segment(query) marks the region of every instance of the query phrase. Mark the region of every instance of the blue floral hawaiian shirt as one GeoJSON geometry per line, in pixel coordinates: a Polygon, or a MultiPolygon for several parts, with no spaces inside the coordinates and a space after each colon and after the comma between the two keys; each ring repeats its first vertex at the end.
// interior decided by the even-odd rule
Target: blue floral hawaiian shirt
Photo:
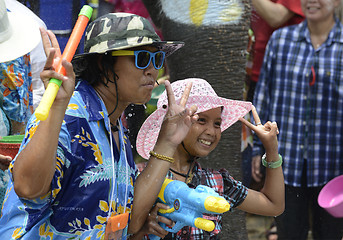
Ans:
{"type": "Polygon", "coordinates": [[[30,62],[30,56],[31,55],[27,54],[22,57],[20,57],[12,61],[0,63],[0,90],[3,95],[3,102],[2,107],[4,111],[9,118],[18,122],[27,122],[29,119],[33,111],[32,83],[31,65],[30,62]]]}
{"type": "MultiPolygon", "coordinates": [[[[133,159],[129,141],[120,122],[119,133],[119,151],[110,136],[111,132],[109,127],[108,116],[104,103],[97,95],[94,89],[84,81],[79,81],[68,106],[60,134],[56,160],[56,167],[55,174],[51,183],[51,190],[46,196],[32,200],[26,200],[18,197],[13,189],[12,178],[8,186],[1,218],[0,219],[0,239],[96,239],[104,239],[104,235],[107,217],[126,212],[131,212],[133,196],[133,187],[137,174],[137,170],[133,159]]],[[[26,133],[21,149],[29,142],[40,122],[33,116],[27,126],[26,133]]],[[[127,226],[122,233],[122,239],[126,239],[127,231],[127,226]]],[[[8,169],[12,170],[13,162],[8,169]]]]}
{"type": "MultiPolygon", "coordinates": [[[[32,80],[30,58],[30,53],[10,61],[0,63],[0,136],[7,136],[14,133],[11,130],[11,120],[27,123],[33,111],[32,86],[32,80]]],[[[1,209],[9,177],[7,171],[2,171],[0,168],[0,209],[1,209]]]]}

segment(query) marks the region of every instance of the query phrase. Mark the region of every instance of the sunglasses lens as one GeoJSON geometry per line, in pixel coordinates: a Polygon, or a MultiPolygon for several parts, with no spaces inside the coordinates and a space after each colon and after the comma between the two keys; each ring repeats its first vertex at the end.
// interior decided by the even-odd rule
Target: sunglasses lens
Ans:
{"type": "Polygon", "coordinates": [[[136,62],[137,60],[137,66],[140,68],[146,68],[148,65],[150,61],[150,53],[148,52],[139,52],[137,56],[136,62]]]}
{"type": "Polygon", "coordinates": [[[162,67],[164,60],[164,52],[159,52],[155,54],[155,65],[157,66],[154,66],[158,69],[160,69],[162,67]]]}

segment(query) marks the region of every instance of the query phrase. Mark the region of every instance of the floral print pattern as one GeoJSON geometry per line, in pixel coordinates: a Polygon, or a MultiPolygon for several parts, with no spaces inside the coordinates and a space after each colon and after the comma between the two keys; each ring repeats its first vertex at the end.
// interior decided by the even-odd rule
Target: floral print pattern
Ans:
{"type": "MultiPolygon", "coordinates": [[[[46,196],[32,200],[19,199],[13,190],[13,182],[10,181],[2,215],[0,219],[0,238],[9,239],[66,239],[103,239],[106,225],[107,217],[127,212],[131,213],[133,194],[133,187],[137,174],[136,166],[133,159],[129,140],[124,133],[125,129],[121,126],[119,132],[119,149],[112,143],[113,158],[111,152],[110,131],[106,108],[102,100],[98,98],[93,88],[84,81],[80,81],[71,99],[61,128],[57,153],[55,174],[51,183],[51,190],[46,196]]],[[[20,150],[30,141],[39,123],[33,116],[28,125],[25,137],[20,150]]],[[[126,239],[127,227],[123,231],[122,239],[126,239]]],[[[13,161],[10,167],[10,172],[13,166],[13,161]]]]}
{"type": "Polygon", "coordinates": [[[6,114],[9,118],[18,122],[27,122],[33,112],[32,82],[31,66],[30,61],[30,54],[23,55],[24,56],[8,62],[0,63],[0,90],[3,95],[3,109],[6,114]]]}

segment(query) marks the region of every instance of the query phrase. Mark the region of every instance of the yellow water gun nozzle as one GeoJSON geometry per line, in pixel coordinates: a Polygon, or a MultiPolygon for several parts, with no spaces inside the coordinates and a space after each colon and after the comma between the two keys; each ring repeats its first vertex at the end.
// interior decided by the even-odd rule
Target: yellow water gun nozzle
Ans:
{"type": "Polygon", "coordinates": [[[215,226],[214,222],[203,218],[196,218],[194,222],[194,224],[197,228],[210,232],[214,230],[215,226]]]}
{"type": "Polygon", "coordinates": [[[208,196],[210,197],[207,197],[204,203],[205,209],[212,212],[221,213],[227,212],[230,208],[230,205],[225,199],[213,196],[208,196]]]}

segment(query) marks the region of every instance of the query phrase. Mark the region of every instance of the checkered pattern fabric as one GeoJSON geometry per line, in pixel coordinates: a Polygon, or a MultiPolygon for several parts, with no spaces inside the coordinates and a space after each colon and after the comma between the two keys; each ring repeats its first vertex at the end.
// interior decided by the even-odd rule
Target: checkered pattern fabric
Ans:
{"type": "MultiPolygon", "coordinates": [[[[335,25],[331,30],[326,41],[317,49],[313,48],[306,20],[300,24],[280,29],[274,32],[267,46],[264,61],[259,80],[257,84],[253,101],[262,122],[271,121],[277,121],[280,133],[278,137],[279,141],[279,152],[283,157],[284,162],[283,166],[286,184],[296,187],[301,186],[301,178],[305,158],[307,163],[305,168],[307,187],[317,187],[323,185],[336,176],[343,174],[343,83],[342,79],[343,73],[343,27],[337,18],[335,25]]],[[[256,137],[254,143],[254,155],[263,153],[261,142],[256,137]]]]}
{"type": "MultiPolygon", "coordinates": [[[[230,175],[226,169],[215,170],[206,168],[202,168],[198,162],[195,162],[194,166],[192,170],[193,176],[192,181],[187,185],[191,188],[195,188],[199,185],[204,185],[212,188],[222,196],[230,203],[231,209],[236,207],[242,203],[246,197],[248,190],[241,182],[236,180],[230,175]]],[[[211,220],[215,223],[215,229],[211,232],[207,232],[203,230],[196,228],[188,226],[184,227],[178,232],[174,234],[170,233],[165,239],[182,240],[186,240],[193,239],[191,240],[204,239],[216,239],[222,228],[222,215],[218,214],[218,215],[207,214],[202,217],[211,220]]],[[[137,165],[139,172],[143,171],[143,170],[147,163],[141,163],[137,165]]],[[[166,177],[169,179],[173,179],[173,173],[169,171],[166,177]]],[[[144,238],[148,240],[148,237],[144,238]]]]}

